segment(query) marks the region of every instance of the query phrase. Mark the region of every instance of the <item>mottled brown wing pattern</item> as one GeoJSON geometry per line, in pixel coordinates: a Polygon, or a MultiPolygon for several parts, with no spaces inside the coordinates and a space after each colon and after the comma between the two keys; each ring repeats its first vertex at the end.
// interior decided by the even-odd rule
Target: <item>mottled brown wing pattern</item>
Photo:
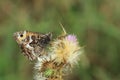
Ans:
{"type": "Polygon", "coordinates": [[[34,57],[31,52],[32,52],[30,49],[25,47],[25,45],[20,45],[21,51],[25,57],[26,56],[27,56],[29,60],[34,60],[35,59],[35,55],[34,57]]]}
{"type": "Polygon", "coordinates": [[[19,31],[21,32],[16,32],[14,35],[15,39],[20,47],[24,55],[28,57],[29,60],[34,60],[39,56],[43,55],[44,51],[44,50],[51,40],[52,34],[50,33],[46,34],[42,34],[34,32],[26,31],[19,31]]]}

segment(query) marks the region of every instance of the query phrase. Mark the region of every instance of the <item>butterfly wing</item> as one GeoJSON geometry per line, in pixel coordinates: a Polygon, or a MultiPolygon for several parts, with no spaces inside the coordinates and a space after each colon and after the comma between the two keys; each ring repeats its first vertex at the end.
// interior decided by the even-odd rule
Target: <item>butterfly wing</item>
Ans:
{"type": "Polygon", "coordinates": [[[51,40],[52,36],[52,34],[51,33],[45,34],[38,33],[36,32],[24,31],[20,31],[15,33],[14,32],[14,37],[21,49],[24,55],[28,57],[29,60],[34,60],[39,56],[43,55],[45,53],[45,49],[47,45],[47,43],[48,45],[51,40]]]}

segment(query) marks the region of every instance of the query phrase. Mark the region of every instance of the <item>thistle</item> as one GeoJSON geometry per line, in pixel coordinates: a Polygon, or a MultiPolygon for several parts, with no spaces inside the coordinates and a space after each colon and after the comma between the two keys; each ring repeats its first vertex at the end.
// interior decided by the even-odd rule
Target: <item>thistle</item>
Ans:
{"type": "Polygon", "coordinates": [[[63,27],[64,33],[55,39],[51,42],[51,46],[49,46],[49,50],[47,51],[47,55],[41,58],[38,58],[38,61],[35,66],[36,73],[35,80],[63,80],[63,75],[64,77],[67,73],[68,75],[68,70],[72,69],[73,68],[75,64],[77,64],[80,58],[80,54],[82,53],[81,47],[80,47],[77,39],[75,35],[68,34],[68,36],[65,30],[64,29],[63,27]]]}
{"type": "Polygon", "coordinates": [[[55,61],[58,63],[70,64],[71,66],[75,64],[75,62],[76,64],[79,58],[80,53],[81,55],[79,44],[78,46],[78,42],[75,35],[68,35],[61,38],[58,38],[55,40],[54,41],[50,49],[51,49],[52,53],[52,55],[56,56],[55,57],[55,61]]]}

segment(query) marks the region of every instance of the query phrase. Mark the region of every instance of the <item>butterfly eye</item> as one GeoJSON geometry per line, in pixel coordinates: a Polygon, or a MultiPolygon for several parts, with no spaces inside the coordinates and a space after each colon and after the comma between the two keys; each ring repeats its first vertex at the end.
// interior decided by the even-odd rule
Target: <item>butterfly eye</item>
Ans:
{"type": "Polygon", "coordinates": [[[20,36],[21,37],[23,37],[22,33],[20,36]]]}

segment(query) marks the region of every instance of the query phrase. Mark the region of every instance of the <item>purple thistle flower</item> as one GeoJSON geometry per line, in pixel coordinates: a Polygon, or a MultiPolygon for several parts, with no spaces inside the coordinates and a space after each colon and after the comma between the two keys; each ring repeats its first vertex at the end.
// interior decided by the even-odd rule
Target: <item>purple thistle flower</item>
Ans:
{"type": "Polygon", "coordinates": [[[66,39],[71,42],[77,42],[77,39],[75,35],[69,35],[65,37],[67,38],[66,39]]]}

